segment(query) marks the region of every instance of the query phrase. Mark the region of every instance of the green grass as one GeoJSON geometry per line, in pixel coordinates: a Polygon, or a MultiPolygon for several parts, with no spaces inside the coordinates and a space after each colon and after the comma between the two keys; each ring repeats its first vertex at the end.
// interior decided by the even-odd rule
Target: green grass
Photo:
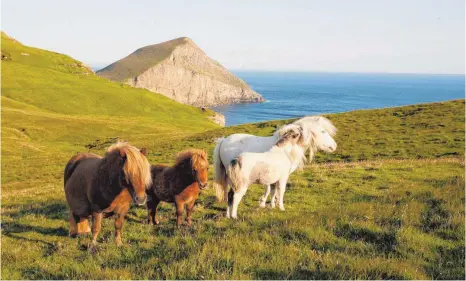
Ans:
{"type": "Polygon", "coordinates": [[[98,144],[102,147],[116,139],[127,139],[136,145],[153,147],[162,137],[166,140],[180,137],[219,127],[206,118],[214,114],[208,109],[205,113],[199,108],[180,104],[162,95],[116,83],[97,76],[79,62],[65,55],[25,46],[2,33],[2,51],[9,54],[10,60],[2,60],[2,169],[9,173],[2,173],[2,184],[17,183],[21,185],[30,178],[37,164],[41,162],[45,163],[45,178],[53,176],[49,171],[55,173],[71,155],[90,146],[98,144]]]}
{"type": "MultiPolygon", "coordinates": [[[[453,101],[373,110],[362,110],[344,113],[326,115],[336,126],[338,130],[336,138],[338,145],[337,151],[332,154],[326,154],[320,153],[316,155],[315,162],[320,163],[340,161],[345,162],[380,159],[413,159],[434,158],[452,156],[464,156],[465,125],[465,100],[460,100],[453,101]]],[[[172,155],[170,151],[183,149],[185,147],[200,147],[212,152],[216,138],[238,132],[243,132],[267,136],[272,134],[276,128],[294,120],[278,120],[274,121],[227,127],[221,129],[208,131],[184,138],[178,141],[162,144],[163,148],[153,152],[156,160],[161,161],[169,161],[172,155]]]]}
{"type": "Polygon", "coordinates": [[[109,82],[92,74],[82,74],[86,68],[60,65],[74,60],[65,56],[24,46],[2,35],[2,51],[11,54],[11,61],[2,61],[2,210],[1,279],[464,279],[465,256],[464,100],[328,115],[339,130],[337,135],[338,149],[334,154],[319,153],[314,162],[292,176],[285,197],[286,212],[257,206],[264,187],[252,185],[239,208],[239,219],[235,221],[224,219],[225,203],[216,203],[212,187],[202,193],[196,207],[193,227],[176,229],[174,209],[169,203],[161,206],[161,225],[157,227],[141,224],[147,214],[143,207],[132,206],[122,233],[125,247],[117,248],[113,240],[113,220],[105,219],[96,254],[90,254],[87,249],[91,237],[68,238],[67,210],[63,190],[62,174],[65,163],[77,151],[103,152],[106,146],[119,137],[149,150],[149,160],[153,163],[172,163],[176,152],[191,147],[205,148],[211,154],[215,138],[237,132],[247,132],[267,136],[279,125],[293,121],[283,120],[221,128],[211,124],[205,117],[211,113],[175,103],[159,95],[109,82]],[[141,95],[145,102],[136,104],[141,95]]]}

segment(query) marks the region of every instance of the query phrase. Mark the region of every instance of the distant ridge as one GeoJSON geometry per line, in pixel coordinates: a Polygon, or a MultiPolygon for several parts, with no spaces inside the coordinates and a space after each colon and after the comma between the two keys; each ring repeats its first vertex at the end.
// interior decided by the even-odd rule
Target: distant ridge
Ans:
{"type": "Polygon", "coordinates": [[[126,57],[121,59],[98,71],[97,74],[108,79],[126,83],[135,87],[145,88],[151,91],[162,94],[182,103],[199,106],[208,106],[233,103],[250,102],[260,102],[264,99],[243,81],[234,75],[221,65],[207,56],[192,40],[185,36],[162,43],[142,47],[126,57]]]}

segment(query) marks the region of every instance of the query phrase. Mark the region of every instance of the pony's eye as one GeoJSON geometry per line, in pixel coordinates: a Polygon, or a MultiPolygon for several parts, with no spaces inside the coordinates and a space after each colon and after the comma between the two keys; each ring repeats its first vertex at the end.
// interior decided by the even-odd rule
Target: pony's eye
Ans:
{"type": "Polygon", "coordinates": [[[320,131],[323,133],[326,133],[326,131],[324,130],[320,131]]]}

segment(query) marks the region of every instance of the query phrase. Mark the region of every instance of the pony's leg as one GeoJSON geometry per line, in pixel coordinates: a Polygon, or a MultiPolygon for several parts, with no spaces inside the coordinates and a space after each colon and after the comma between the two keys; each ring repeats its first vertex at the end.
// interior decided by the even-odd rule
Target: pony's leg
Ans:
{"type": "Polygon", "coordinates": [[[154,221],[155,212],[154,208],[153,200],[154,199],[146,201],[147,212],[148,212],[147,218],[147,222],[148,224],[152,224],[156,223],[154,221]]]}
{"type": "MultiPolygon", "coordinates": [[[[78,224],[77,224],[75,216],[72,213],[70,209],[69,214],[69,221],[70,231],[69,233],[70,237],[75,238],[78,234],[78,224]]],[[[79,217],[78,218],[79,220],[79,217]]]]}
{"type": "Polygon", "coordinates": [[[116,213],[116,218],[114,223],[115,229],[115,243],[118,245],[116,246],[121,246],[123,245],[122,240],[122,236],[121,234],[123,226],[124,219],[129,208],[129,204],[128,206],[123,208],[116,213]]]}
{"type": "Polygon", "coordinates": [[[246,192],[247,191],[247,187],[242,187],[241,189],[234,193],[233,198],[231,213],[231,218],[237,219],[237,212],[238,206],[242,198],[246,192]]]}
{"type": "Polygon", "coordinates": [[[158,225],[159,224],[157,208],[160,201],[157,197],[152,197],[152,199],[151,201],[147,201],[148,217],[148,223],[150,224],[154,224],[158,225]]]}
{"type": "Polygon", "coordinates": [[[266,201],[270,193],[271,189],[270,185],[268,185],[270,184],[266,185],[266,189],[265,192],[261,198],[260,207],[265,208],[266,206],[266,201]]]}
{"type": "Polygon", "coordinates": [[[231,217],[232,206],[233,202],[234,192],[231,188],[228,193],[228,204],[226,213],[226,217],[229,218],[231,217]]]}
{"type": "Polygon", "coordinates": [[[102,213],[94,212],[92,215],[93,219],[92,228],[92,244],[95,245],[97,244],[97,237],[101,229],[101,223],[103,214],[102,213]]]}
{"type": "Polygon", "coordinates": [[[279,181],[279,199],[279,209],[283,211],[285,210],[284,205],[284,194],[286,189],[286,185],[288,178],[287,176],[285,179],[279,181]]]}
{"type": "Polygon", "coordinates": [[[79,218],[79,222],[77,223],[78,229],[78,234],[83,234],[91,232],[91,229],[89,225],[89,219],[87,218],[79,218]]]}
{"type": "Polygon", "coordinates": [[[279,183],[275,183],[272,185],[271,192],[271,207],[274,208],[276,207],[276,202],[278,198],[277,188],[277,184],[279,183]]]}
{"type": "Polygon", "coordinates": [[[187,216],[186,220],[189,227],[190,226],[192,225],[192,218],[195,202],[197,198],[196,198],[187,204],[187,216]]]}
{"type": "Polygon", "coordinates": [[[184,207],[185,202],[180,198],[175,198],[176,215],[177,217],[177,227],[179,227],[181,226],[183,221],[182,219],[183,215],[184,207]]]}

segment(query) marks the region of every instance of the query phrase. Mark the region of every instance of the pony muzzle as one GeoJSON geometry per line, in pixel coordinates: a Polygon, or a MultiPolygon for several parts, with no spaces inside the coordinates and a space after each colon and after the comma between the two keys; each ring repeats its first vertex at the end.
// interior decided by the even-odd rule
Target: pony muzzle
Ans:
{"type": "Polygon", "coordinates": [[[147,196],[145,194],[142,196],[135,195],[133,198],[133,200],[134,200],[136,204],[140,205],[144,205],[145,204],[147,200],[147,196]]]}
{"type": "Polygon", "coordinates": [[[198,182],[198,185],[201,190],[203,190],[207,188],[208,184],[207,182],[205,183],[198,182]]]}

